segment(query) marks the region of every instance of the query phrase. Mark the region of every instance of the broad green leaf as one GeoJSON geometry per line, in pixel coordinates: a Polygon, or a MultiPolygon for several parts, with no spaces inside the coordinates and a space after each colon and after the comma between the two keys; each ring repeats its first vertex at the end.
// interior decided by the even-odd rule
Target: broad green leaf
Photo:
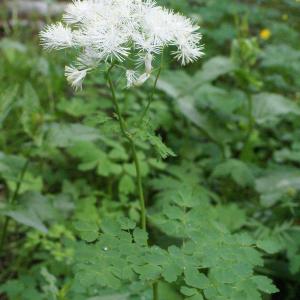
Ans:
{"type": "Polygon", "coordinates": [[[33,138],[37,138],[38,130],[42,129],[40,128],[41,125],[43,121],[42,109],[41,109],[39,97],[37,93],[31,84],[32,83],[26,82],[24,86],[24,92],[22,102],[22,108],[23,110],[21,120],[24,130],[27,134],[33,138]]]}
{"type": "Polygon", "coordinates": [[[277,170],[268,170],[265,175],[257,179],[255,183],[255,188],[257,192],[261,194],[261,201],[264,206],[269,207],[273,205],[279,201],[283,197],[290,192],[294,193],[295,192],[300,190],[300,171],[295,168],[281,168],[277,170]]]}
{"type": "Polygon", "coordinates": [[[6,215],[11,217],[17,222],[34,228],[45,233],[49,232],[44,222],[53,220],[57,217],[57,213],[50,202],[48,198],[36,192],[25,192],[22,196],[18,198],[18,202],[14,208],[14,210],[10,210],[5,213],[6,215]]]}
{"type": "MultiPolygon", "coordinates": [[[[221,76],[229,73],[233,71],[236,67],[230,58],[222,56],[217,56],[212,58],[203,64],[202,70],[197,73],[196,74],[194,78],[195,84],[193,85],[199,85],[199,82],[203,83],[208,82],[214,81],[216,79],[221,76]]],[[[195,87],[193,86],[190,88],[192,89],[195,87]]]]}
{"type": "Polygon", "coordinates": [[[72,116],[76,117],[87,116],[94,113],[97,109],[99,105],[98,106],[98,102],[94,101],[87,101],[81,98],[72,98],[74,99],[60,101],[58,104],[58,109],[72,116]]]}
{"type": "Polygon", "coordinates": [[[36,229],[44,233],[47,233],[48,231],[47,227],[45,226],[39,216],[34,211],[30,210],[17,210],[13,211],[9,211],[4,214],[14,219],[17,222],[36,229]]]}
{"type": "Polygon", "coordinates": [[[298,116],[300,115],[300,107],[293,102],[287,98],[278,94],[265,93],[261,93],[254,96],[252,102],[253,100],[253,115],[257,123],[262,125],[267,123],[274,122],[278,121],[280,117],[284,117],[286,115],[290,114],[294,114],[298,116]]]}
{"type": "Polygon", "coordinates": [[[8,87],[4,92],[3,91],[0,95],[0,128],[2,127],[3,123],[13,108],[16,102],[16,98],[19,87],[18,85],[8,87]]]}
{"type": "Polygon", "coordinates": [[[286,69],[292,70],[292,72],[299,70],[299,66],[300,54],[298,50],[293,48],[288,45],[282,44],[280,44],[276,45],[272,44],[267,46],[264,52],[262,52],[262,66],[268,68],[278,67],[286,69]],[[286,60],[286,57],[289,57],[289,60],[286,60]]]}
{"type": "Polygon", "coordinates": [[[98,238],[99,234],[98,229],[98,225],[94,222],[82,220],[74,222],[74,226],[75,228],[79,233],[82,239],[88,242],[92,242],[96,240],[98,238]]]}
{"type": "Polygon", "coordinates": [[[98,131],[94,128],[79,124],[74,123],[72,124],[66,124],[52,123],[49,127],[47,134],[47,142],[50,146],[57,147],[61,147],[63,148],[72,146],[74,143],[84,141],[95,141],[100,139],[100,135],[98,131]]]}
{"type": "Polygon", "coordinates": [[[245,100],[245,96],[242,92],[234,90],[230,92],[223,88],[216,87],[210,84],[206,84],[195,90],[193,94],[195,98],[195,102],[200,111],[200,108],[204,110],[211,109],[215,111],[215,113],[229,115],[231,114],[239,108],[241,108],[245,100]]]}

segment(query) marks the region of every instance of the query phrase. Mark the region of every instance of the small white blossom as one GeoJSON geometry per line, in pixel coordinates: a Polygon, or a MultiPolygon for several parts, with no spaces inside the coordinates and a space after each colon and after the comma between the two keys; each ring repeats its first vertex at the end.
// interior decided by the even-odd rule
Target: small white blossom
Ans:
{"type": "Polygon", "coordinates": [[[88,69],[80,70],[77,69],[73,66],[66,66],[65,69],[65,75],[67,79],[67,80],[71,85],[71,86],[75,88],[75,90],[82,89],[82,84],[87,74],[88,69]]]}
{"type": "Polygon", "coordinates": [[[166,47],[170,46],[175,47],[174,57],[184,65],[195,61],[203,55],[199,28],[190,19],[165,8],[156,5],[155,1],[150,0],[73,0],[73,3],[67,6],[63,19],[65,25],[59,23],[48,26],[40,33],[42,45],[47,49],[62,49],[70,47],[76,48],[79,53],[77,61],[73,64],[79,68],[68,67],[67,72],[68,80],[76,87],[80,86],[88,70],[95,68],[104,62],[117,62],[121,63],[134,57],[138,66],[144,68],[140,76],[129,72],[126,76],[129,85],[141,85],[149,78],[153,69],[153,62],[156,56],[166,47]]]}
{"type": "Polygon", "coordinates": [[[127,84],[127,88],[129,88],[135,85],[136,79],[137,81],[137,76],[135,71],[133,70],[127,70],[126,72],[127,84]]]}
{"type": "Polygon", "coordinates": [[[145,57],[145,71],[147,74],[151,74],[152,70],[152,63],[153,57],[151,53],[147,53],[145,57]]]}

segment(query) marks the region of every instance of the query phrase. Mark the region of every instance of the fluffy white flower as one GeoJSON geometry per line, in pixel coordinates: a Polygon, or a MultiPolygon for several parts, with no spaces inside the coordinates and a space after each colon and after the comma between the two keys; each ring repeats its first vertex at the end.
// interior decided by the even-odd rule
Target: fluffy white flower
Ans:
{"type": "Polygon", "coordinates": [[[58,50],[70,47],[74,46],[73,45],[73,36],[71,28],[65,26],[61,23],[56,23],[58,24],[48,25],[45,30],[40,33],[41,42],[44,48],[49,50],[53,50],[54,49],[58,50]]]}
{"type": "Polygon", "coordinates": [[[75,88],[75,90],[82,89],[82,84],[87,74],[88,69],[80,70],[77,69],[73,66],[66,66],[65,69],[65,75],[68,81],[71,85],[71,86],[75,88]]]}
{"type": "Polygon", "coordinates": [[[157,6],[154,0],[73,0],[73,3],[67,6],[63,19],[66,25],[59,23],[49,26],[40,34],[43,46],[47,49],[61,49],[73,47],[80,51],[75,65],[79,68],[68,67],[66,71],[69,81],[76,87],[80,86],[88,70],[95,68],[103,62],[123,62],[128,59],[136,58],[137,63],[144,68],[140,76],[132,73],[127,74],[128,83],[135,86],[143,83],[151,76],[153,60],[165,47],[171,46],[176,49],[173,51],[174,57],[184,65],[193,62],[203,55],[199,28],[189,19],[168,9],[157,6]]]}
{"type": "Polygon", "coordinates": [[[72,4],[67,5],[67,7],[63,16],[63,20],[68,24],[76,24],[82,22],[86,16],[90,17],[92,15],[91,14],[95,13],[94,6],[94,1],[88,1],[74,0],[72,4]]]}

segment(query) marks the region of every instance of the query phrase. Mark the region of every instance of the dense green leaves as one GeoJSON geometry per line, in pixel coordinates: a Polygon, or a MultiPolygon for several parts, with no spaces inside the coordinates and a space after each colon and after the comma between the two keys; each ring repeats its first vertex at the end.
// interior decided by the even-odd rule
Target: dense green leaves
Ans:
{"type": "Polygon", "coordinates": [[[254,177],[251,171],[247,166],[246,164],[241,161],[240,161],[232,159],[218,165],[215,169],[212,174],[213,177],[231,177],[235,182],[243,187],[253,185],[254,181],[254,177]]]}
{"type": "Polygon", "coordinates": [[[55,54],[41,53],[36,28],[29,13],[18,20],[1,6],[0,77],[0,280],[0,298],[11,300],[153,300],[152,285],[158,283],[158,300],[225,300],[298,299],[300,292],[300,225],[299,200],[300,195],[299,90],[300,86],[299,5],[295,0],[263,1],[198,0],[194,1],[157,1],[189,16],[200,26],[205,46],[205,56],[196,63],[183,67],[171,60],[168,51],[164,51],[162,63],[159,59],[153,62],[153,75],[142,87],[125,89],[125,70],[116,66],[111,74],[122,116],[126,124],[126,136],[122,134],[104,72],[108,65],[91,74],[82,91],[74,92],[67,86],[63,73],[71,58],[62,51],[55,54]],[[135,143],[147,211],[147,231],[141,229],[141,208],[131,141],[135,143]],[[155,76],[161,63],[162,68],[156,90],[152,91],[155,76]],[[150,99],[151,104],[143,115],[150,99]]]}

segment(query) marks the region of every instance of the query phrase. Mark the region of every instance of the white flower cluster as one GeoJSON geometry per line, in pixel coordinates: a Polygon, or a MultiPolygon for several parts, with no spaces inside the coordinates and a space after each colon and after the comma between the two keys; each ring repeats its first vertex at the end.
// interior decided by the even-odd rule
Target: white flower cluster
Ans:
{"type": "Polygon", "coordinates": [[[141,85],[149,78],[152,71],[152,60],[167,46],[174,46],[173,55],[184,65],[194,61],[202,56],[201,36],[198,26],[194,25],[191,20],[168,9],[157,6],[154,0],[73,0],[73,3],[67,6],[62,22],[48,26],[40,34],[42,44],[47,50],[71,48],[76,48],[80,50],[80,54],[74,66],[66,67],[66,75],[69,82],[77,89],[81,87],[87,72],[98,66],[101,62],[114,61],[123,62],[128,58],[135,55],[137,62],[142,63],[146,69],[141,76],[131,69],[126,72],[128,87],[141,85]]]}

